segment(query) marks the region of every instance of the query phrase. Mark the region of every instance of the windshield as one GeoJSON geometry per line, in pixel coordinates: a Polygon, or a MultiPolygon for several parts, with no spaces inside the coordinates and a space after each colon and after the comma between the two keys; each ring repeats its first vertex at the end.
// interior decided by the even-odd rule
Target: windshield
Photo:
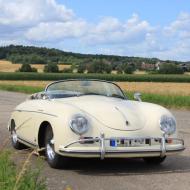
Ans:
{"type": "Polygon", "coordinates": [[[110,82],[94,80],[72,80],[68,81],[59,81],[51,84],[46,88],[46,92],[50,97],[51,98],[60,98],[76,96],[89,95],[98,95],[112,97],[120,98],[125,99],[125,97],[123,93],[119,87],[117,85],[110,82]]]}

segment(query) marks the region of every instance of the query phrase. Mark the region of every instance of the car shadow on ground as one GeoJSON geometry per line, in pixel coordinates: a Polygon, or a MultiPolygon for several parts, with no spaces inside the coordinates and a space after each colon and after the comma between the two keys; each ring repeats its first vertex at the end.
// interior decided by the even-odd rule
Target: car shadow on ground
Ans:
{"type": "Polygon", "coordinates": [[[136,175],[145,175],[156,174],[177,173],[190,173],[190,157],[188,156],[180,155],[178,156],[173,157],[169,157],[160,165],[149,165],[145,163],[142,159],[106,159],[102,161],[98,159],[72,159],[69,166],[66,170],[71,170],[76,172],[81,175],[105,176],[112,176],[119,175],[117,176],[136,175]]]}

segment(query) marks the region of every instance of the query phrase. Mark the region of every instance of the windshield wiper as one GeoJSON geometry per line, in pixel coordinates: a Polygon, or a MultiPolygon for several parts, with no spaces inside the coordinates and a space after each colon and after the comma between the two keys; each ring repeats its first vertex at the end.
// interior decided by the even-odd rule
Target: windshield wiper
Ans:
{"type": "Polygon", "coordinates": [[[105,96],[108,97],[105,95],[97,93],[94,93],[90,92],[92,93],[87,93],[79,94],[78,96],[93,95],[105,96]]]}
{"type": "Polygon", "coordinates": [[[123,99],[124,99],[126,98],[122,96],[117,94],[112,94],[110,97],[118,98],[123,99]]]}

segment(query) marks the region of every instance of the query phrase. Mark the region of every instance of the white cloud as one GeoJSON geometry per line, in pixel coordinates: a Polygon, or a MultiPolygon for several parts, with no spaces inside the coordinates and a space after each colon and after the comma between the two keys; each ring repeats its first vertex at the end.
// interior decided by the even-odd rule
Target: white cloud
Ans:
{"type": "Polygon", "coordinates": [[[121,43],[138,43],[146,39],[146,34],[151,32],[154,30],[153,29],[147,21],[141,21],[137,14],[133,14],[131,18],[125,22],[121,22],[117,19],[112,17],[108,17],[104,18],[97,24],[93,24],[89,29],[88,33],[82,40],[87,43],[92,45],[96,44],[100,44],[121,43]]]}
{"type": "Polygon", "coordinates": [[[43,22],[34,27],[30,28],[26,33],[25,35],[28,40],[36,41],[41,42],[39,41],[44,42],[53,41],[62,40],[66,38],[76,38],[80,37],[85,33],[86,27],[86,22],[82,20],[76,20],[78,21],[59,22],[47,22],[45,23],[43,22]]]}
{"type": "Polygon", "coordinates": [[[113,32],[118,30],[119,28],[120,30],[121,25],[120,21],[116,18],[112,17],[107,17],[103,18],[95,27],[94,25],[91,32],[97,34],[95,33],[100,34],[108,32],[113,32]]]}
{"type": "Polygon", "coordinates": [[[58,4],[53,0],[31,0],[33,1],[25,0],[13,0],[15,1],[9,0],[1,0],[0,3],[0,24],[4,25],[19,26],[26,26],[24,25],[30,26],[37,23],[41,22],[52,21],[67,21],[73,18],[74,14],[72,10],[68,9],[63,5],[58,4]]]}
{"type": "Polygon", "coordinates": [[[141,19],[137,14],[133,14],[130,18],[126,19],[126,21],[122,21],[117,18],[111,16],[102,18],[96,22],[90,22],[75,15],[73,10],[69,9],[55,0],[13,0],[0,0],[0,45],[14,44],[43,45],[51,47],[58,47],[62,49],[67,49],[80,52],[93,53],[102,53],[135,56],[158,57],[164,59],[190,60],[190,13],[186,12],[182,12],[174,21],[164,26],[154,26],[146,20],[141,19]]]}
{"type": "Polygon", "coordinates": [[[183,37],[183,34],[190,33],[190,14],[188,13],[183,12],[179,14],[178,18],[174,21],[168,26],[167,25],[164,29],[165,35],[177,35],[183,37]]]}
{"type": "MultiPolygon", "coordinates": [[[[121,43],[118,39],[118,43],[115,41],[116,44],[112,43],[108,46],[100,49],[102,53],[107,53],[125,55],[139,56],[148,57],[157,57],[163,59],[185,60],[184,61],[190,60],[190,13],[180,13],[176,20],[163,27],[157,26],[152,26],[146,21],[141,21],[137,15],[133,15],[127,22],[126,27],[126,32],[122,32],[121,38],[124,43],[121,43]],[[129,38],[126,37],[129,36],[129,38]]],[[[107,35],[104,39],[108,39],[107,35]]],[[[96,43],[94,40],[94,44],[96,43]]],[[[113,35],[113,33],[110,34],[113,35]]]]}

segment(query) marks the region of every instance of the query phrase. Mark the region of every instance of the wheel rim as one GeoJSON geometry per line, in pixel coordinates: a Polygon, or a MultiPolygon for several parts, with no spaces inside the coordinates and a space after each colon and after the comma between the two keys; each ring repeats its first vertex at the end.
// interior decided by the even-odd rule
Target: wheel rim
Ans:
{"type": "MultiPolygon", "coordinates": [[[[50,160],[53,160],[55,157],[55,153],[53,148],[51,144],[49,142],[47,145],[47,155],[50,160]]],[[[50,140],[50,142],[51,142],[51,141],[50,140]]]]}
{"type": "Polygon", "coordinates": [[[18,139],[18,137],[15,130],[13,130],[12,133],[12,139],[15,144],[17,143],[18,139]]]}

